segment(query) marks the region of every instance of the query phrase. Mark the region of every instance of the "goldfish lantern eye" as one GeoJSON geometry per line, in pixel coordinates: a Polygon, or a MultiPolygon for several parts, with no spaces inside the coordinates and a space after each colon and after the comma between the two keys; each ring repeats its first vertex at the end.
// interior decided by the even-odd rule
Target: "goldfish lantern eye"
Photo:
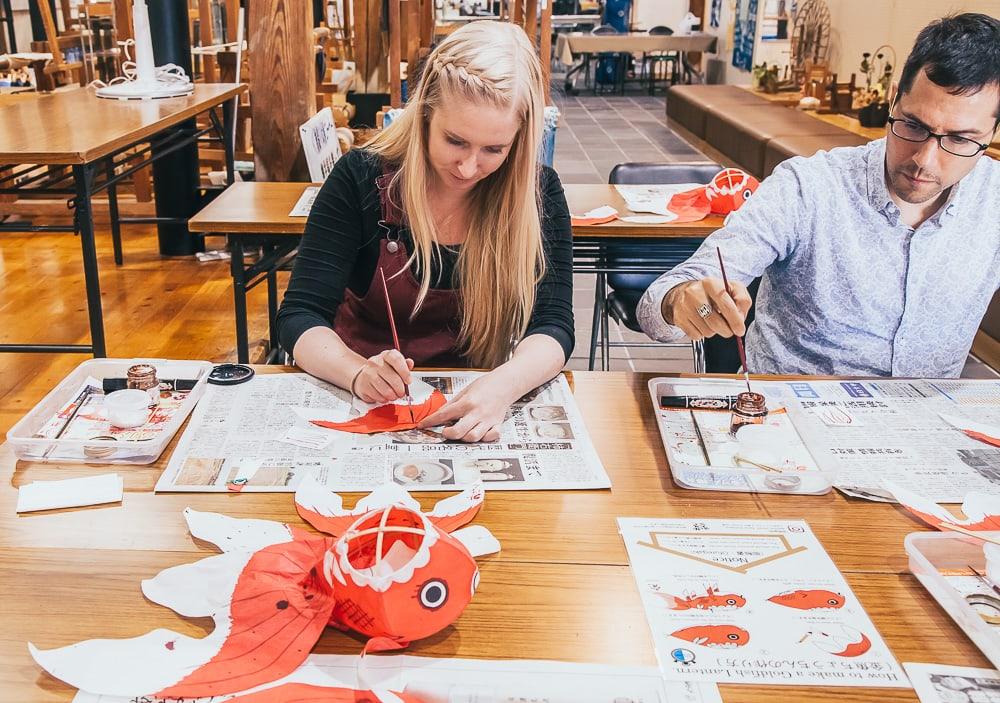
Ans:
{"type": "Polygon", "coordinates": [[[727,637],[730,641],[731,640],[735,641],[739,639],[739,635],[734,633],[727,635],[727,637]]]}
{"type": "Polygon", "coordinates": [[[472,595],[474,595],[479,586],[480,580],[480,573],[477,569],[473,577],[471,588],[472,595]]]}
{"type": "Polygon", "coordinates": [[[730,598],[726,600],[726,603],[729,605],[735,605],[737,601],[733,598],[730,598]]]}
{"type": "Polygon", "coordinates": [[[839,601],[836,599],[832,598],[827,600],[828,604],[833,605],[838,605],[839,601]]]}
{"type": "Polygon", "coordinates": [[[433,579],[423,584],[420,588],[419,595],[419,599],[422,606],[430,610],[436,610],[443,606],[447,600],[448,594],[447,584],[443,580],[437,579],[433,579]]]}
{"type": "Polygon", "coordinates": [[[747,189],[743,191],[743,196],[744,200],[748,200],[753,193],[752,189],[747,189]]]}

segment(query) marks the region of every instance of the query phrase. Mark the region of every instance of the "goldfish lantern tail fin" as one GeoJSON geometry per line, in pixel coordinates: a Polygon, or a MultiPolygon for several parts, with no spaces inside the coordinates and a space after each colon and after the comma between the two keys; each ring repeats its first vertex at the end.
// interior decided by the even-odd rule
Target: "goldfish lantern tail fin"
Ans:
{"type": "Polygon", "coordinates": [[[255,553],[240,576],[225,614],[223,639],[214,656],[200,666],[187,668],[187,676],[155,693],[159,698],[183,698],[222,695],[252,688],[289,675],[304,662],[326,626],[335,606],[332,588],[323,574],[324,557],[329,546],[327,539],[312,539],[271,546],[255,553]]]}
{"type": "Polygon", "coordinates": [[[360,517],[370,511],[396,505],[419,511],[419,503],[404,489],[396,483],[383,484],[356,504],[353,509],[346,509],[340,496],[325,486],[318,483],[311,475],[307,475],[300,483],[295,494],[296,509],[300,516],[315,528],[336,537],[341,535],[360,517]]]}
{"type": "Polygon", "coordinates": [[[223,552],[252,552],[270,545],[290,541],[296,537],[295,530],[287,525],[279,522],[256,519],[239,519],[215,513],[197,511],[187,507],[183,512],[189,531],[192,536],[215,545],[223,552]]]}
{"type": "Polygon", "coordinates": [[[481,509],[485,496],[485,492],[481,483],[475,485],[461,493],[440,501],[435,506],[432,511],[427,514],[428,519],[443,531],[450,532],[472,521],[481,509]]]}
{"type": "Polygon", "coordinates": [[[689,222],[698,221],[705,218],[711,211],[710,201],[705,186],[699,186],[690,190],[674,194],[668,203],[667,209],[678,217],[674,222],[689,222]]]}

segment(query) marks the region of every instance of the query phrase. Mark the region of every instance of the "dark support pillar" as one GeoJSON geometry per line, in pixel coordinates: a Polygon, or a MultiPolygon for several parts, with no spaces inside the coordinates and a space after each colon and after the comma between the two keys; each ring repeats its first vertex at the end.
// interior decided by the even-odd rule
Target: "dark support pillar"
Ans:
{"type": "MultiPolygon", "coordinates": [[[[29,14],[33,41],[46,41],[47,37],[42,17],[37,5],[37,1],[28,3],[29,14]]],[[[51,14],[54,19],[58,17],[55,0],[48,0],[51,8],[51,14]]]]}
{"type": "MultiPolygon", "coordinates": [[[[201,207],[198,150],[196,144],[192,144],[155,161],[152,166],[157,217],[190,219],[201,207]]],[[[187,3],[174,0],[147,0],[155,63],[160,66],[171,62],[183,68],[188,75],[192,75],[187,3]]],[[[157,223],[160,254],[169,256],[190,255],[204,250],[203,236],[189,232],[186,223],[157,223]]],[[[194,131],[196,127],[195,119],[179,123],[176,129],[194,131]]]]}

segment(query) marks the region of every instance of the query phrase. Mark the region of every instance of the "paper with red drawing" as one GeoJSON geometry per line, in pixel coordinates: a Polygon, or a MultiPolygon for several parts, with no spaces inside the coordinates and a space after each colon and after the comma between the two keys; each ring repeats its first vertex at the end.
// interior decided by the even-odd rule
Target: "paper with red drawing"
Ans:
{"type": "Polygon", "coordinates": [[[906,678],[853,592],[805,522],[776,520],[703,520],[618,518],[619,527],[650,627],[661,671],[667,679],[755,684],[907,687],[906,678]]]}
{"type": "Polygon", "coordinates": [[[370,491],[389,481],[413,491],[458,490],[480,482],[489,490],[590,489],[610,487],[610,482],[589,437],[589,433],[566,379],[560,376],[514,402],[501,427],[500,441],[492,443],[449,442],[441,427],[420,429],[412,425],[460,394],[483,374],[479,372],[416,372],[410,388],[415,420],[411,421],[406,399],[383,405],[366,404],[343,390],[305,374],[258,374],[251,381],[235,386],[210,386],[193,414],[156,486],[157,491],[210,492],[292,492],[306,476],[336,491],[370,491]]]}

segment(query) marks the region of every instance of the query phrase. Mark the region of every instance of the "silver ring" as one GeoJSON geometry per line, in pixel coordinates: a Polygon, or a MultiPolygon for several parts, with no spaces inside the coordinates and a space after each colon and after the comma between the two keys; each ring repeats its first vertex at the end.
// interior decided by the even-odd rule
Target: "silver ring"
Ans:
{"type": "Polygon", "coordinates": [[[706,304],[701,305],[697,310],[698,315],[703,319],[706,319],[712,314],[713,310],[710,305],[706,304]]]}

